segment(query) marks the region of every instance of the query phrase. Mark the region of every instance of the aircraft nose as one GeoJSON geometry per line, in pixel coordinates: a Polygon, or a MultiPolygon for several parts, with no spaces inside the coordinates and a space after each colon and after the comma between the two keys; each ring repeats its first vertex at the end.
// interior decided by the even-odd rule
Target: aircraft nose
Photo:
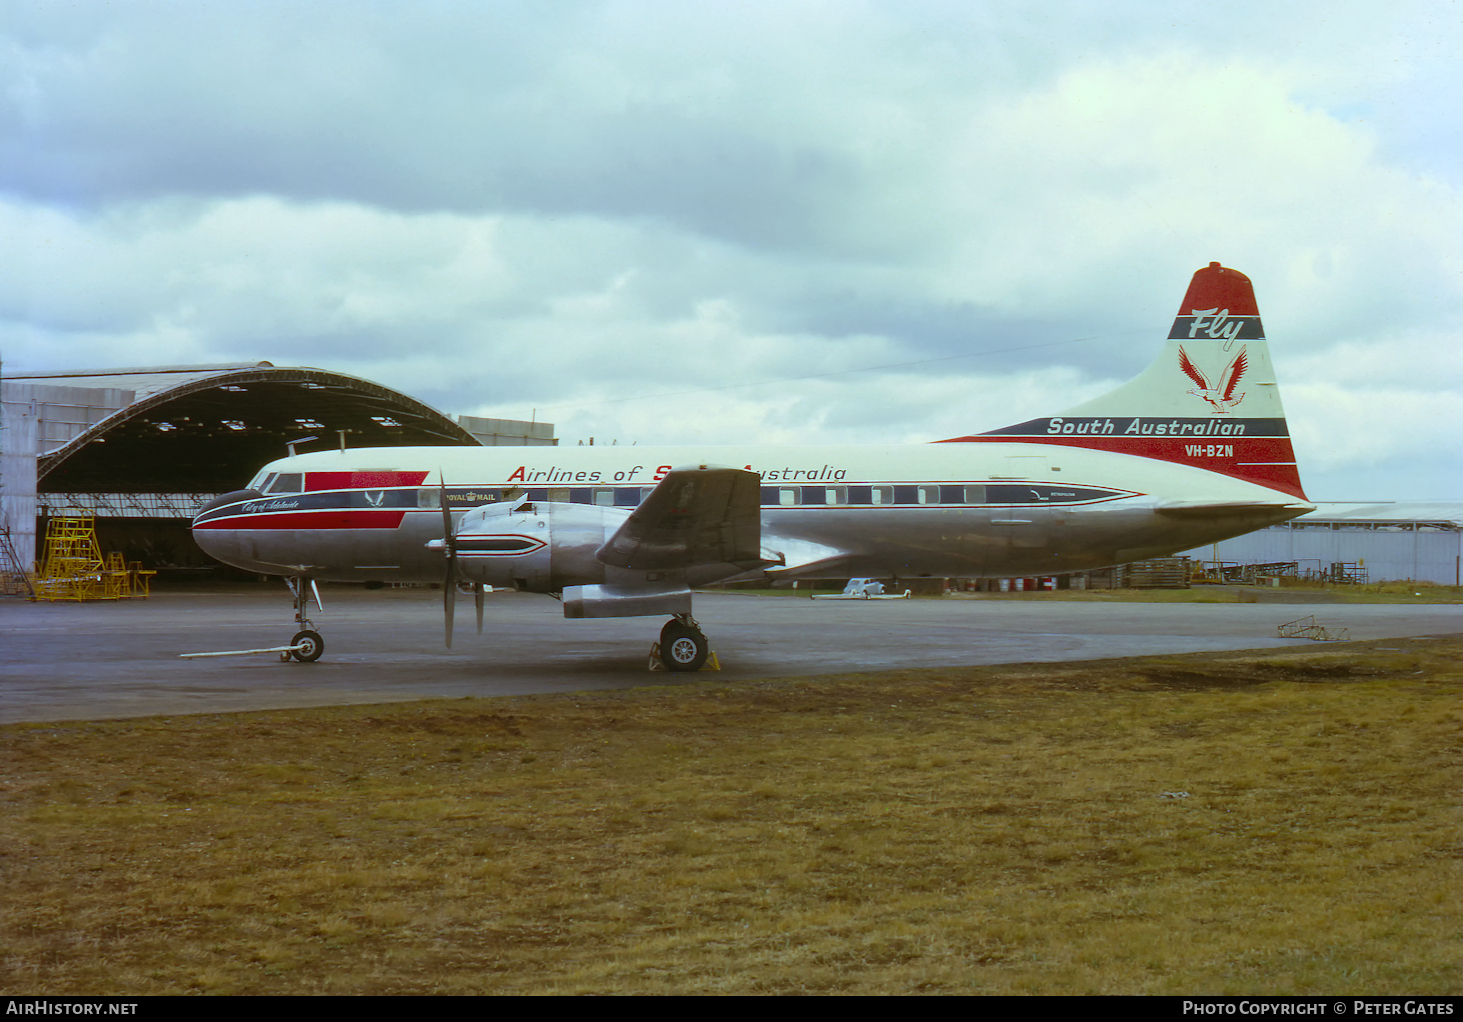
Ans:
{"type": "Polygon", "coordinates": [[[215,527],[199,526],[196,518],[191,533],[196,544],[208,556],[224,563],[238,566],[244,557],[244,551],[238,534],[235,530],[215,527]]]}
{"type": "Polygon", "coordinates": [[[240,566],[249,558],[244,550],[239,532],[232,528],[228,528],[222,520],[227,515],[219,513],[221,509],[262,497],[258,491],[247,489],[227,493],[208,501],[193,518],[191,525],[191,533],[199,548],[210,557],[225,563],[240,566]]]}
{"type": "Polygon", "coordinates": [[[193,522],[194,526],[211,511],[232,504],[260,498],[264,496],[258,491],[253,489],[243,489],[226,493],[212,499],[204,504],[194,516],[193,522]]]}

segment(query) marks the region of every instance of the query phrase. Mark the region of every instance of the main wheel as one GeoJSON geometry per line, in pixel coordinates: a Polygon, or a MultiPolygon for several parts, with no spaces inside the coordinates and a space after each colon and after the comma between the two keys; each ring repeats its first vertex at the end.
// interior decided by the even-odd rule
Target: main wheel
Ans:
{"type": "Polygon", "coordinates": [[[290,655],[300,662],[312,662],[318,660],[324,652],[324,641],[320,634],[311,630],[306,630],[297,633],[292,640],[290,646],[302,647],[291,651],[290,655]]]}
{"type": "Polygon", "coordinates": [[[660,637],[661,660],[668,671],[697,671],[704,665],[709,653],[709,644],[704,634],[698,630],[684,625],[673,619],[663,627],[660,637]]]}

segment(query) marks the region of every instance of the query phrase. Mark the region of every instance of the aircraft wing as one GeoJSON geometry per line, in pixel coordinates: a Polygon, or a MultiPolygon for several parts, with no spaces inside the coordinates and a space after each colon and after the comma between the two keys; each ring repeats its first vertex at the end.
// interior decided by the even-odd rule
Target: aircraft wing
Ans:
{"type": "Polygon", "coordinates": [[[608,565],[636,570],[672,570],[711,564],[728,564],[750,570],[770,563],[762,555],[760,539],[760,478],[755,472],[702,465],[672,469],[610,539],[595,553],[598,560],[608,565]]]}

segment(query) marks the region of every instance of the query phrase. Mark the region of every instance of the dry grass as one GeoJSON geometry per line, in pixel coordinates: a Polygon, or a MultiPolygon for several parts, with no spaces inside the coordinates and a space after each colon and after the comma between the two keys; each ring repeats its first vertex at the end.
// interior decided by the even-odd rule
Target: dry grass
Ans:
{"type": "Polygon", "coordinates": [[[1397,640],[1261,654],[1216,654],[1056,666],[933,671],[577,695],[0,728],[0,986],[13,993],[606,992],[1458,993],[1463,987],[1459,640],[1397,640]]]}

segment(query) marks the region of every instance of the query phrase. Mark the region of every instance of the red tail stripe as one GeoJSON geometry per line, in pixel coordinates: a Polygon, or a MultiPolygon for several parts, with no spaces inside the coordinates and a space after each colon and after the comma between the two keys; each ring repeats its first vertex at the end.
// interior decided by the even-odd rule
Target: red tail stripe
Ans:
{"type": "Polygon", "coordinates": [[[1290,439],[1286,437],[1189,437],[1057,436],[1049,437],[970,436],[944,442],[1019,443],[1082,448],[1124,454],[1191,466],[1271,488],[1302,499],[1307,499],[1302,488],[1290,439]],[[1188,454],[1190,448],[1201,449],[1197,455],[1188,454]]]}

